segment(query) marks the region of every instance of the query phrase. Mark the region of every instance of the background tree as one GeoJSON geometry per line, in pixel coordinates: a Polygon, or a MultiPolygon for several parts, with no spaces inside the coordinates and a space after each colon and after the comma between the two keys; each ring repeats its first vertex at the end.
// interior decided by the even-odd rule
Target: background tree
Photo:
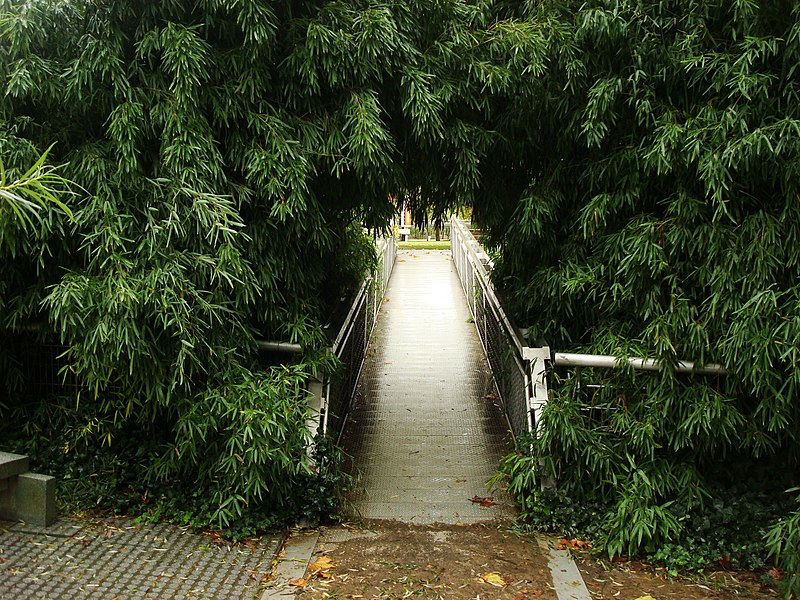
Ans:
{"type": "MultiPolygon", "coordinates": [[[[3,273],[3,328],[42,320],[68,344],[70,366],[93,393],[81,398],[79,414],[66,405],[12,405],[10,413],[40,411],[32,422],[124,444],[122,430],[146,430],[158,448],[157,460],[142,459],[146,481],[182,481],[183,492],[198,499],[194,510],[223,525],[255,505],[285,508],[308,472],[303,381],[325,360],[311,351],[296,365],[265,369],[256,358],[254,336],[289,338],[313,350],[324,344],[323,326],[336,300],[357,281],[371,256],[359,226],[384,226],[394,209],[391,197],[412,196],[419,215],[443,216],[456,203],[472,205],[498,255],[496,278],[520,324],[556,349],[724,363],[731,375],[718,380],[678,377],[668,368],[651,378],[624,372],[581,375],[605,384],[591,402],[603,419],[593,420],[574,391],[576,376],[555,392],[537,451],[572,499],[602,503],[605,546],[611,553],[656,547],[682,535],[681,513],[706,501],[711,467],[721,460],[784,457],[795,470],[798,457],[798,314],[797,113],[798,15],[791,3],[608,0],[474,3],[464,1],[383,3],[364,0],[277,3],[260,0],[19,2],[0,0],[3,96],[0,100],[0,147],[6,167],[21,173],[54,141],[53,160],[87,193],[75,201],[75,226],[45,216],[39,239],[2,246],[13,267],[3,273]]],[[[775,532],[779,539],[794,526],[790,518],[775,532]]]]}
{"type": "Polygon", "coordinates": [[[800,216],[798,203],[800,123],[798,109],[798,11],[791,2],[650,2],[610,0],[590,2],[545,2],[497,5],[500,14],[543,41],[538,79],[510,70],[516,97],[506,97],[496,124],[513,157],[503,169],[481,174],[480,180],[493,184],[500,172],[508,185],[483,189],[494,198],[475,201],[476,212],[499,256],[495,276],[520,324],[529,325],[531,340],[544,339],[556,350],[657,358],[672,366],[678,359],[722,363],[731,372],[725,378],[680,376],[667,366],[653,377],[620,370],[577,374],[557,388],[545,416],[546,433],[535,449],[546,461],[546,475],[557,475],[561,492],[580,502],[605,502],[603,545],[612,554],[659,548],[685,535],[688,514],[708,500],[711,473],[740,460],[754,477],[753,460],[774,457],[796,478],[800,446],[800,405],[797,401],[800,276],[800,216]],[[587,400],[576,388],[589,382],[604,385],[587,400]]]}
{"type": "MultiPolygon", "coordinates": [[[[330,366],[318,349],[325,345],[324,326],[340,297],[356,284],[373,257],[360,226],[385,227],[395,208],[390,198],[422,184],[406,167],[424,138],[437,136],[435,106],[423,107],[431,77],[413,69],[424,62],[424,45],[447,32],[449,20],[474,10],[460,3],[288,2],[202,0],[198,3],[134,1],[0,2],[2,25],[0,73],[6,92],[0,100],[0,149],[9,168],[17,169],[54,142],[53,158],[65,164],[64,174],[85,191],[74,203],[75,224],[45,218],[39,240],[3,250],[17,259],[5,277],[2,323],[8,340],[12,329],[38,321],[68,345],[67,364],[85,389],[78,402],[28,402],[11,393],[5,401],[9,424],[27,422],[53,436],[67,431],[69,449],[82,439],[111,444],[124,456],[136,456],[141,481],[174,483],[204,519],[225,525],[253,506],[268,506],[273,513],[291,509],[309,472],[304,382],[312,371],[330,366]],[[298,364],[266,369],[255,352],[255,336],[297,341],[309,350],[298,364]],[[141,436],[144,431],[155,450],[136,448],[141,436]]],[[[18,373],[12,343],[3,344],[7,383],[18,373]]]]}

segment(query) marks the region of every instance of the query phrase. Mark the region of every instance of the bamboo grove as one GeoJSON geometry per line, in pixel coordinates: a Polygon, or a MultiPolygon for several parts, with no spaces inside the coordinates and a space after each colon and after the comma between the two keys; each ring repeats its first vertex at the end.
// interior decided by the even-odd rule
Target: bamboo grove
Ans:
{"type": "MultiPolygon", "coordinates": [[[[724,364],[729,374],[718,378],[679,376],[667,367],[654,376],[624,371],[575,373],[554,390],[534,457],[575,501],[604,501],[605,546],[612,554],[653,548],[682,536],[680,507],[703,504],[708,468],[725,460],[746,464],[776,456],[797,473],[799,453],[800,226],[798,81],[800,18],[792,2],[665,0],[428,2],[219,0],[2,2],[0,6],[0,72],[5,90],[0,101],[0,152],[10,179],[25,172],[52,145],[48,158],[70,182],[70,219],[51,204],[40,209],[35,232],[0,205],[0,315],[5,343],[0,358],[8,394],[1,411],[33,418],[32,408],[14,405],[15,359],[8,340],[14,331],[35,321],[69,347],[69,365],[92,392],[78,415],[64,407],[36,406],[36,416],[114,445],[130,426],[148,430],[159,443],[157,457],[142,468],[146,480],[183,481],[224,525],[256,505],[283,506],[307,475],[303,381],[315,370],[331,367],[323,352],[323,327],[334,303],[354,285],[372,258],[361,227],[385,228],[400,197],[412,198],[420,218],[439,218],[456,205],[470,206],[497,256],[496,280],[516,321],[554,349],[724,364]],[[298,365],[264,368],[256,360],[254,337],[289,339],[310,348],[298,365]],[[589,398],[576,387],[601,383],[589,398]]],[[[796,573],[800,517],[795,511],[770,532],[773,547],[796,573]]],[[[537,481],[525,480],[531,498],[537,481]]]]}

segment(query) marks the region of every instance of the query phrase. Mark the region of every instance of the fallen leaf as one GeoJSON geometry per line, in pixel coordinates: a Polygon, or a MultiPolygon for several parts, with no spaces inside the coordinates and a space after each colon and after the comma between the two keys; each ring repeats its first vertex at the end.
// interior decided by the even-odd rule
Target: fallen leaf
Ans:
{"type": "Polygon", "coordinates": [[[567,547],[573,550],[580,550],[587,549],[591,547],[591,543],[585,540],[582,540],[577,538],[569,539],[559,539],[559,545],[567,547]]]}
{"type": "Polygon", "coordinates": [[[289,582],[289,584],[287,585],[299,588],[303,588],[307,585],[308,581],[304,578],[299,578],[289,582]]]}
{"type": "Polygon", "coordinates": [[[483,575],[478,578],[478,581],[489,584],[496,587],[504,587],[506,583],[503,578],[499,573],[495,572],[491,572],[483,575]]]}
{"type": "Polygon", "coordinates": [[[615,555],[612,559],[613,564],[614,563],[618,563],[627,562],[629,558],[625,555],[615,555]]]}
{"type": "Polygon", "coordinates": [[[657,600],[654,598],[650,595],[646,595],[635,599],[636,600],[657,600]]]}
{"type": "Polygon", "coordinates": [[[498,399],[498,398],[497,394],[493,393],[490,393],[483,396],[483,398],[487,400],[494,400],[498,399]]]}
{"type": "Polygon", "coordinates": [[[496,505],[493,497],[479,497],[476,495],[471,498],[470,501],[475,504],[479,504],[482,507],[491,507],[496,505]]]}
{"type": "Polygon", "coordinates": [[[781,578],[781,571],[774,567],[767,572],[768,576],[776,580],[780,580],[781,578]]]}
{"type": "Polygon", "coordinates": [[[317,573],[315,572],[325,571],[331,569],[335,567],[335,565],[331,559],[327,556],[322,555],[316,561],[309,566],[309,571],[317,573]]]}

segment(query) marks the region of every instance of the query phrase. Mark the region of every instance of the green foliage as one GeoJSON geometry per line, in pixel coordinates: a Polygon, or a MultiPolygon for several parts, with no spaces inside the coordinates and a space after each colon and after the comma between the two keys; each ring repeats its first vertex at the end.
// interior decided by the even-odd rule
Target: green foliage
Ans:
{"type": "MultiPolygon", "coordinates": [[[[80,383],[80,420],[70,425],[72,452],[85,441],[127,451],[122,441],[130,430],[151,430],[153,454],[137,466],[140,477],[166,485],[176,478],[193,482],[198,519],[229,526],[260,504],[279,512],[303,491],[309,468],[304,381],[331,366],[323,327],[340,299],[356,288],[375,254],[361,227],[385,228],[401,190],[420,188],[421,180],[402,161],[420,154],[397,141],[442,133],[426,124],[437,115],[418,103],[433,81],[420,70],[425,45],[446,32],[449,15],[465,10],[458,2],[436,7],[357,2],[197,2],[60,2],[0,0],[0,76],[6,92],[0,99],[0,152],[11,183],[33,163],[40,179],[54,176],[39,160],[44,148],[81,192],[71,202],[74,224],[58,218],[54,201],[42,210],[37,240],[28,239],[15,222],[0,222],[0,260],[13,266],[0,275],[0,365],[7,390],[0,401],[9,415],[30,415],[24,377],[15,349],[15,330],[37,323],[44,338],[56,335],[67,348],[68,373],[80,383]],[[256,349],[256,338],[296,341],[309,350],[299,363],[266,369],[256,349]]],[[[3,418],[3,430],[17,426],[3,418]]]]}
{"type": "MultiPolygon", "coordinates": [[[[59,475],[58,498],[67,511],[104,510],[135,516],[144,521],[168,520],[198,529],[221,529],[226,537],[238,539],[305,518],[317,521],[337,518],[343,494],[349,487],[349,478],[342,470],[343,453],[329,437],[315,440],[313,452],[309,453],[307,434],[291,420],[307,416],[302,407],[305,392],[279,394],[280,388],[298,384],[298,368],[278,368],[258,374],[258,380],[232,383],[230,387],[249,385],[256,408],[243,409],[236,423],[238,430],[215,432],[193,448],[194,438],[179,438],[185,453],[193,455],[180,462],[180,472],[156,473],[175,464],[165,460],[165,454],[177,451],[177,443],[165,449],[156,427],[99,420],[97,408],[90,403],[76,403],[75,398],[58,398],[26,407],[24,414],[12,415],[12,422],[27,422],[29,426],[21,430],[4,432],[4,449],[31,455],[34,469],[59,475]],[[221,507],[220,496],[228,497],[220,486],[233,480],[241,491],[234,500],[221,507]],[[236,445],[246,438],[242,450],[230,453],[224,445],[236,445]],[[285,434],[284,443],[274,448],[273,439],[285,434]],[[113,443],[106,443],[106,435],[113,435],[113,443]],[[198,473],[206,474],[202,480],[196,479],[198,473]],[[292,441],[290,435],[301,436],[292,441]]],[[[218,415],[228,403],[222,400],[213,417],[217,422],[228,423],[218,415]]]]}
{"type": "Polygon", "coordinates": [[[154,457],[141,472],[153,478],[198,481],[197,513],[230,524],[258,504],[300,490],[309,465],[304,446],[303,379],[329,365],[318,350],[326,345],[323,326],[339,299],[355,288],[371,258],[359,226],[385,228],[397,197],[411,200],[418,221],[440,220],[453,206],[471,204],[497,259],[495,277],[518,322],[559,350],[723,363],[731,374],[723,378],[678,376],[670,368],[645,376],[623,370],[574,373],[557,387],[544,415],[545,435],[534,444],[538,477],[557,477],[562,496],[600,511],[606,549],[612,553],[671,548],[686,524],[676,508],[691,512],[711,503],[707,466],[737,454],[751,459],[785,456],[794,470],[800,457],[800,405],[796,401],[800,300],[798,36],[800,14],[791,3],[610,0],[508,3],[345,0],[305,2],[66,2],[0,0],[0,76],[7,92],[0,99],[0,149],[11,182],[56,143],[48,156],[83,194],[70,203],[75,221],[67,225],[51,202],[39,211],[37,237],[23,235],[19,219],[0,221],[0,255],[12,267],[0,273],[0,359],[8,414],[24,414],[19,366],[10,344],[12,329],[34,321],[64,340],[88,416],[71,429],[76,437],[118,446],[129,428],[151,430],[154,457]],[[297,365],[265,370],[256,353],[254,338],[290,339],[312,350],[297,365]]]}
{"type": "Polygon", "coordinates": [[[59,195],[69,193],[69,183],[57,174],[57,168],[46,164],[48,149],[39,158],[27,171],[12,179],[0,159],[0,196],[6,207],[10,208],[17,219],[27,226],[33,226],[31,216],[37,216],[41,207],[49,203],[55,205],[71,217],[71,210],[59,199],[59,195]]]}
{"type": "MultiPolygon", "coordinates": [[[[780,560],[786,570],[788,577],[784,587],[786,600],[791,600],[792,596],[797,597],[800,593],[800,508],[782,518],[769,530],[765,537],[771,555],[780,560]]],[[[788,492],[798,492],[797,487],[788,492]]],[[[800,496],[797,496],[797,503],[800,503],[800,496]]]]}
{"type": "MultiPolygon", "coordinates": [[[[562,487],[542,487],[541,483],[547,472],[539,455],[535,439],[520,439],[519,448],[529,448],[531,452],[515,452],[504,457],[495,484],[505,483],[521,508],[521,526],[543,531],[555,531],[571,537],[578,536],[592,541],[596,550],[614,554],[646,555],[648,560],[664,565],[672,572],[701,571],[709,567],[763,569],[771,565],[770,555],[793,551],[791,517],[783,517],[792,511],[792,500],[784,491],[785,482],[791,478],[782,463],[731,462],[708,465],[705,471],[707,488],[701,502],[687,500],[652,505],[652,485],[641,472],[633,481],[612,491],[607,498],[589,498],[578,488],[571,495],[562,487]]],[[[783,560],[791,587],[793,568],[790,562],[783,560]]]]}
{"type": "Polygon", "coordinates": [[[307,399],[303,388],[305,365],[275,367],[267,372],[252,372],[248,370],[225,374],[219,387],[204,389],[180,408],[181,415],[176,427],[175,438],[150,469],[156,480],[191,479],[193,492],[208,494],[214,507],[213,520],[226,528],[242,516],[250,504],[266,504],[279,510],[292,501],[299,479],[311,472],[310,460],[306,452],[310,440],[306,431],[307,399]]]}
{"type": "Polygon", "coordinates": [[[525,34],[530,50],[524,68],[538,70],[533,78],[505,54],[489,57],[491,115],[498,135],[492,138],[492,158],[480,160],[479,183],[472,193],[475,214],[498,257],[494,275],[516,323],[527,326],[531,339],[545,339],[553,350],[656,358],[669,365],[656,374],[637,374],[623,368],[561,373],[544,416],[544,433],[535,453],[545,472],[573,502],[605,504],[602,544],[609,553],[648,551],[674,546],[685,526],[674,507],[696,510],[709,503],[709,465],[740,455],[751,459],[785,457],[788,471],[796,474],[800,457],[797,343],[800,333],[800,215],[798,205],[800,135],[797,70],[800,14],[793,3],[608,0],[581,1],[498,4],[495,31],[506,43],[525,34]],[[679,359],[722,363],[730,372],[726,377],[679,376],[669,367],[679,359]]]}
{"type": "Polygon", "coordinates": [[[353,482],[352,476],[344,470],[345,454],[330,436],[320,436],[315,440],[314,451],[312,458],[312,471],[311,476],[305,478],[306,483],[304,491],[296,501],[298,505],[296,510],[306,518],[315,521],[335,521],[340,518],[345,502],[345,493],[351,489],[353,482]]]}

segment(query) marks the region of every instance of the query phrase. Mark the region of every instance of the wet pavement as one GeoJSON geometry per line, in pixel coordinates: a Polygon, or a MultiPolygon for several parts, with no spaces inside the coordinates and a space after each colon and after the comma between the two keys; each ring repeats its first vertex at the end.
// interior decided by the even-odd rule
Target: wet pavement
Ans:
{"type": "Polygon", "coordinates": [[[50,527],[41,528],[19,523],[0,522],[0,599],[116,598],[120,600],[151,598],[204,598],[249,599],[260,598],[275,555],[283,536],[266,537],[257,542],[234,545],[226,543],[214,536],[193,534],[180,527],[167,524],[138,524],[127,518],[62,520],[50,527]]]}
{"type": "Polygon", "coordinates": [[[369,348],[365,364],[342,439],[358,484],[350,499],[352,517],[372,519],[394,519],[411,523],[469,523],[513,516],[513,504],[506,495],[491,494],[493,500],[481,504],[471,500],[490,497],[486,482],[496,473],[500,456],[511,447],[508,423],[498,403],[495,386],[449,252],[435,251],[400,251],[369,348]]]}

